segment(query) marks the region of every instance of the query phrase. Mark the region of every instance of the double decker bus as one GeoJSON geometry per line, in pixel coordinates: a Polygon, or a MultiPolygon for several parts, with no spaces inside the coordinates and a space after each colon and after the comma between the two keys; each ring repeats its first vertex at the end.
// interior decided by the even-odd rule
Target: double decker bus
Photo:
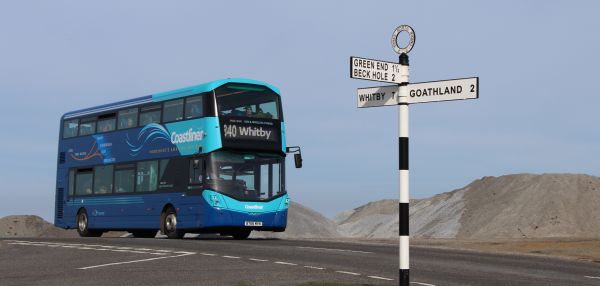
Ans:
{"type": "Polygon", "coordinates": [[[284,123],[279,89],[269,84],[247,79],[225,79],[194,86],[66,113],[61,118],[57,168],[57,177],[54,225],[67,229],[76,229],[81,237],[101,236],[103,232],[114,230],[131,232],[134,237],[154,237],[158,230],[169,238],[182,238],[185,233],[216,233],[240,239],[246,239],[252,230],[281,232],[286,229],[289,200],[285,185],[285,153],[294,153],[295,167],[301,167],[300,147],[286,147],[284,123]]]}

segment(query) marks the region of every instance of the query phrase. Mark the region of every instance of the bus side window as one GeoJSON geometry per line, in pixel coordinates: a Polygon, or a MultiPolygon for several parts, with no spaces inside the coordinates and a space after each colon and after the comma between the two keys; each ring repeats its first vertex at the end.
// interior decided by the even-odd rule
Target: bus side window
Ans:
{"type": "Polygon", "coordinates": [[[79,127],[79,136],[86,135],[94,134],[96,131],[96,123],[95,118],[90,118],[86,119],[82,119],[80,124],[79,127]]]}
{"type": "Polygon", "coordinates": [[[112,193],[113,185],[113,165],[103,165],[94,167],[94,181],[93,188],[94,194],[108,194],[112,193]]]}
{"type": "Polygon", "coordinates": [[[75,181],[75,170],[73,169],[72,168],[69,172],[68,188],[69,192],[69,196],[73,196],[74,195],[75,185],[74,187],[75,181]]]}
{"type": "Polygon", "coordinates": [[[137,107],[133,108],[119,111],[118,114],[118,129],[125,129],[135,127],[137,126],[138,115],[138,111],[137,107]]]}
{"type": "Polygon", "coordinates": [[[164,103],[163,114],[163,122],[167,122],[176,121],[183,119],[183,113],[184,101],[183,99],[180,99],[176,100],[168,101],[164,103]]]}
{"type": "Polygon", "coordinates": [[[148,124],[154,123],[158,123],[160,122],[161,114],[161,106],[159,105],[154,105],[152,106],[142,107],[140,113],[139,122],[139,126],[143,127],[144,126],[148,124]]]}
{"type": "Polygon", "coordinates": [[[116,120],[113,116],[112,118],[100,119],[97,126],[98,128],[98,132],[109,132],[115,130],[116,120]]]}
{"type": "Polygon", "coordinates": [[[74,119],[72,120],[65,120],[63,126],[63,138],[69,138],[77,136],[79,119],[74,119]]]}
{"type": "Polygon", "coordinates": [[[75,178],[75,195],[91,195],[92,193],[93,172],[93,168],[88,168],[84,169],[78,169],[75,178]]]}
{"type": "Polygon", "coordinates": [[[152,161],[145,161],[137,162],[137,173],[136,188],[135,192],[152,192],[157,190],[158,174],[158,163],[157,159],[152,161]]]}
{"type": "Polygon", "coordinates": [[[199,96],[190,97],[186,99],[185,108],[185,119],[190,119],[200,117],[204,116],[203,115],[203,98],[201,95],[199,96]]]}
{"type": "Polygon", "coordinates": [[[115,168],[114,179],[115,189],[115,193],[134,193],[135,175],[135,164],[126,164],[124,165],[116,165],[115,168]]]}
{"type": "Polygon", "coordinates": [[[192,184],[202,184],[203,180],[203,160],[198,158],[193,158],[188,162],[190,162],[189,167],[189,183],[192,184]]]}

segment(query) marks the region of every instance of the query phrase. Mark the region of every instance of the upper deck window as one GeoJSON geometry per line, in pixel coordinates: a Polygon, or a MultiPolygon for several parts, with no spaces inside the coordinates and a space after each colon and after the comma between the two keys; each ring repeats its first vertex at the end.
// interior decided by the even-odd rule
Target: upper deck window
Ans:
{"type": "Polygon", "coordinates": [[[119,129],[123,129],[135,127],[137,126],[138,113],[138,109],[136,108],[130,108],[132,109],[127,109],[119,111],[118,116],[118,127],[119,129]]]}
{"type": "Polygon", "coordinates": [[[183,99],[180,99],[176,100],[168,101],[164,103],[163,114],[163,122],[167,122],[180,120],[183,119],[183,107],[184,101],[183,99]]]}
{"type": "Polygon", "coordinates": [[[71,120],[65,120],[63,124],[63,138],[69,138],[77,136],[79,119],[73,119],[71,120]]]}
{"type": "Polygon", "coordinates": [[[160,123],[161,113],[160,105],[155,105],[153,106],[143,107],[141,108],[139,124],[140,126],[144,126],[151,123],[160,123]]]}
{"type": "Polygon", "coordinates": [[[80,124],[79,127],[79,134],[80,136],[84,135],[88,135],[93,134],[96,132],[96,122],[94,119],[96,118],[89,118],[87,119],[82,119],[80,124]]]}
{"type": "Polygon", "coordinates": [[[216,89],[216,98],[220,116],[232,116],[277,119],[281,119],[280,110],[279,96],[267,87],[257,85],[241,84],[229,84],[216,89]]]}
{"type": "Polygon", "coordinates": [[[203,116],[203,97],[201,96],[193,96],[195,97],[190,97],[186,99],[185,112],[185,119],[190,119],[199,117],[203,116]]]}
{"type": "Polygon", "coordinates": [[[113,114],[112,116],[107,116],[106,118],[102,118],[98,120],[98,132],[109,132],[115,130],[116,124],[116,119],[113,114]]]}

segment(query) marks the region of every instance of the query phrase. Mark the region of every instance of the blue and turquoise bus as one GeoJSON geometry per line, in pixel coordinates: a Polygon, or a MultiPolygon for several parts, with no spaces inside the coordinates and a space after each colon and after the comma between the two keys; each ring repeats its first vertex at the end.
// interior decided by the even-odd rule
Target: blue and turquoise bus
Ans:
{"type": "Polygon", "coordinates": [[[154,237],[158,230],[169,238],[181,238],[186,233],[216,233],[240,239],[246,239],[252,230],[281,232],[286,229],[289,200],[285,185],[285,153],[294,153],[295,167],[302,167],[299,147],[286,147],[284,123],[279,89],[269,84],[247,79],[225,79],[194,86],[66,113],[61,117],[58,153],[55,210],[55,225],[67,229],[77,229],[80,236],[101,236],[103,232],[115,230],[131,232],[134,237],[154,237]]]}

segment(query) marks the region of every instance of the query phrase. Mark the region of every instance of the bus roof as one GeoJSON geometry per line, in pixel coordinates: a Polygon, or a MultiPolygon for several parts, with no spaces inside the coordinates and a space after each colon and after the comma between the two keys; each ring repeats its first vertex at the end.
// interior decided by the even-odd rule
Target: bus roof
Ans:
{"type": "Polygon", "coordinates": [[[108,111],[146,103],[164,101],[187,96],[204,92],[211,91],[227,83],[241,83],[261,85],[268,87],[275,92],[280,95],[280,92],[278,88],[270,84],[263,82],[249,79],[239,78],[228,78],[183,88],[154,94],[122,101],[92,107],[65,113],[62,117],[66,119],[75,117],[88,115],[105,111],[108,111]]]}

